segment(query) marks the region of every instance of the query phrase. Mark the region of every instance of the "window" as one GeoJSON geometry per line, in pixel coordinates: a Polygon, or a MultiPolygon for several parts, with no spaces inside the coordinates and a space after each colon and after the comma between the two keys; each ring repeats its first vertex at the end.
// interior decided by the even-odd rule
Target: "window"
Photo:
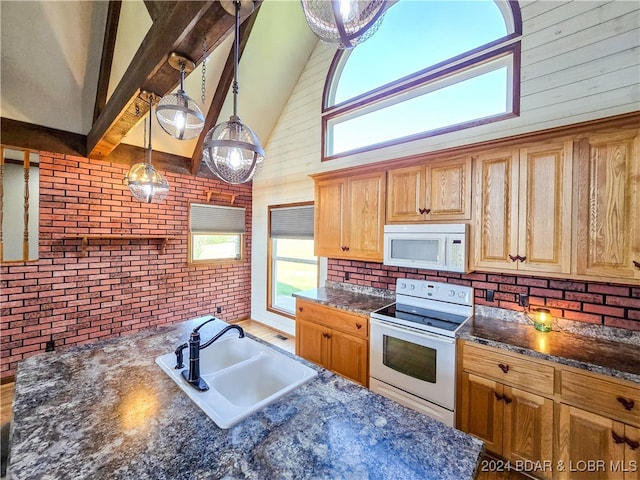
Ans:
{"type": "Polygon", "coordinates": [[[519,113],[519,66],[521,23],[517,2],[494,1],[424,2],[399,0],[387,12],[379,30],[370,39],[351,50],[337,52],[327,79],[323,101],[323,160],[347,154],[374,149],[511,117],[519,113]]]}
{"type": "Polygon", "coordinates": [[[215,263],[244,260],[245,208],[216,206],[200,204],[190,204],[189,221],[189,235],[188,262],[194,264],[215,263]]]}
{"type": "Polygon", "coordinates": [[[317,288],[318,283],[318,258],[314,255],[313,224],[313,204],[297,204],[295,205],[269,207],[269,244],[268,283],[268,309],[291,315],[295,315],[295,298],[291,295],[296,292],[317,288]]]}
{"type": "Polygon", "coordinates": [[[39,220],[39,154],[34,152],[13,150],[9,148],[2,147],[0,155],[0,260],[4,262],[18,262],[34,260],[38,260],[39,220]]]}

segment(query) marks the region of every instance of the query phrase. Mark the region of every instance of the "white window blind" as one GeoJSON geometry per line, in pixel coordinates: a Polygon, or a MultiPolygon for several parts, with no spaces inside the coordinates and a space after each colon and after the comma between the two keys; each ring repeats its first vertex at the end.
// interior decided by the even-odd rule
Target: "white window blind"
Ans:
{"type": "Polygon", "coordinates": [[[246,209],[242,207],[234,207],[218,206],[202,204],[190,204],[190,233],[196,233],[219,234],[245,234],[245,221],[246,209]]]}
{"type": "Polygon", "coordinates": [[[310,206],[303,206],[276,208],[270,210],[271,215],[270,222],[270,238],[276,238],[299,239],[314,239],[314,208],[311,204],[310,206]]]}

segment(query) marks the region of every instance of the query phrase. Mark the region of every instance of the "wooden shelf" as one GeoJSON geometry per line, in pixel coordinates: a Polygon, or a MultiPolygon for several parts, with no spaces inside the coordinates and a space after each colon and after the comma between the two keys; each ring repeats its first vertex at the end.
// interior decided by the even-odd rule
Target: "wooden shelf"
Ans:
{"type": "Polygon", "coordinates": [[[232,205],[235,201],[237,194],[224,193],[207,190],[205,191],[207,198],[207,202],[211,202],[213,200],[227,202],[232,205]]]}
{"type": "Polygon", "coordinates": [[[168,241],[175,237],[164,235],[129,235],[107,234],[91,234],[65,236],[64,239],[81,239],[82,241],[81,257],[86,257],[86,250],[89,240],[101,239],[114,240],[142,240],[146,239],[151,240],[162,240],[160,248],[160,253],[165,255],[165,248],[168,241]]]}

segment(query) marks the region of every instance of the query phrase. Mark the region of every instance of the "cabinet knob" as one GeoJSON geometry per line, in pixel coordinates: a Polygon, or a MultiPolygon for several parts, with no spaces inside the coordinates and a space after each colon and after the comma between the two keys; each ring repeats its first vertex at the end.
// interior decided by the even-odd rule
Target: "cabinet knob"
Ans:
{"type": "Polygon", "coordinates": [[[510,404],[513,400],[512,398],[509,398],[505,396],[503,397],[506,404],[510,404]]]}
{"type": "Polygon", "coordinates": [[[639,448],[637,447],[640,447],[640,443],[636,441],[633,441],[625,437],[625,440],[627,444],[631,449],[631,450],[635,450],[639,448]]]}
{"type": "Polygon", "coordinates": [[[612,431],[612,436],[614,443],[619,444],[624,443],[625,441],[625,437],[623,436],[619,436],[614,432],[616,431],[612,431]]]}
{"type": "Polygon", "coordinates": [[[494,395],[497,401],[500,401],[504,399],[504,396],[499,394],[495,391],[494,390],[494,395]]]}
{"type": "Polygon", "coordinates": [[[507,363],[506,365],[501,363],[502,364],[498,364],[498,367],[506,374],[509,370],[509,366],[507,363]]]}
{"type": "Polygon", "coordinates": [[[350,249],[350,247],[346,246],[345,249],[345,251],[349,251],[350,249]]]}
{"type": "Polygon", "coordinates": [[[633,409],[635,404],[634,400],[628,400],[623,397],[619,396],[618,398],[617,396],[617,401],[621,403],[624,408],[628,411],[632,410],[633,409]]]}
{"type": "Polygon", "coordinates": [[[303,307],[298,307],[298,311],[301,312],[303,312],[303,307]]]}
{"type": "Polygon", "coordinates": [[[516,262],[520,257],[518,255],[514,256],[512,255],[508,255],[509,259],[513,262],[516,262]]]}
{"type": "Polygon", "coordinates": [[[432,209],[428,208],[424,210],[426,211],[425,212],[426,214],[430,214],[431,210],[432,209]]]}
{"type": "Polygon", "coordinates": [[[362,324],[358,323],[355,324],[355,325],[357,329],[361,329],[362,328],[362,324]]]}
{"type": "Polygon", "coordinates": [[[633,263],[634,266],[638,269],[640,269],[640,262],[638,262],[634,260],[633,263]]]}
{"type": "Polygon", "coordinates": [[[525,262],[527,258],[526,256],[518,256],[519,261],[521,262],[525,262]]]}

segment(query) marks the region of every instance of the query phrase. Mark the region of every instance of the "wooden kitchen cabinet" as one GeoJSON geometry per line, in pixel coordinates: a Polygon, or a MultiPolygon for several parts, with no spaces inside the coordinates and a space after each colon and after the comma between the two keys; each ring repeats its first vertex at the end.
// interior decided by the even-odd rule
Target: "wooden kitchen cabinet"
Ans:
{"type": "Polygon", "coordinates": [[[385,172],[374,172],[341,177],[317,177],[315,187],[315,254],[319,256],[360,260],[383,261],[383,242],[385,191],[385,172]]]}
{"type": "Polygon", "coordinates": [[[501,271],[516,270],[526,272],[571,273],[571,229],[573,145],[571,141],[565,141],[531,146],[518,149],[488,152],[478,155],[475,160],[477,203],[476,202],[475,247],[474,263],[476,268],[501,271]]]}
{"type": "Polygon", "coordinates": [[[589,136],[577,141],[581,167],[577,173],[578,196],[577,203],[578,226],[577,245],[577,273],[581,275],[622,278],[640,280],[640,135],[637,129],[631,131],[589,136]]]}
{"type": "MultiPolygon", "coordinates": [[[[514,462],[519,461],[538,462],[551,461],[553,453],[553,418],[554,406],[553,399],[512,386],[528,383],[537,386],[536,390],[549,391],[553,392],[553,368],[545,365],[541,365],[542,376],[533,375],[526,381],[524,374],[528,371],[539,371],[536,365],[514,356],[503,355],[491,349],[464,344],[463,354],[458,417],[460,429],[477,437],[485,442],[487,450],[514,462]]],[[[540,478],[551,478],[552,471],[541,471],[540,478]]]]}
{"type": "Polygon", "coordinates": [[[368,318],[353,313],[303,300],[297,298],[296,305],[296,354],[365,386],[368,386],[369,343],[368,332],[368,318]]]}
{"type": "Polygon", "coordinates": [[[388,223],[407,223],[442,220],[467,220],[471,218],[471,156],[432,161],[414,165],[392,169],[387,172],[387,195],[386,218],[388,223]]]}

